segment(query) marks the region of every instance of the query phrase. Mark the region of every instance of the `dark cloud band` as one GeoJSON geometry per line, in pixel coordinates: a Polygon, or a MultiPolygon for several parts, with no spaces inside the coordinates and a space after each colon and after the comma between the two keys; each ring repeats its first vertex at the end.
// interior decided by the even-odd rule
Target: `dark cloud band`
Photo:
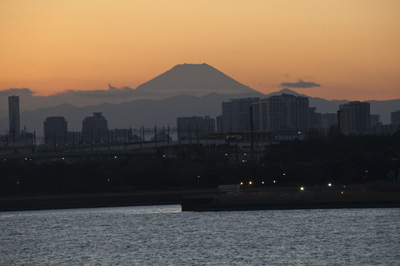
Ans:
{"type": "Polygon", "coordinates": [[[280,86],[290,88],[305,88],[320,87],[320,84],[318,84],[314,82],[306,82],[300,79],[298,80],[300,81],[293,83],[281,83],[280,86]]]}

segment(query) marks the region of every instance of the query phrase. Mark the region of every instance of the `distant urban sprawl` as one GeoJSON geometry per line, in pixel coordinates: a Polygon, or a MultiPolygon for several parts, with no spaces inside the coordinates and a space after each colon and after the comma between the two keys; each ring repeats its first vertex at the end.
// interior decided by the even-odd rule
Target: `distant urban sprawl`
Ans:
{"type": "Polygon", "coordinates": [[[232,99],[226,102],[222,102],[221,107],[222,114],[214,118],[207,116],[176,117],[177,124],[166,127],[117,129],[109,129],[106,117],[100,112],[96,112],[91,116],[84,118],[82,122],[82,130],[78,132],[72,132],[68,130],[68,123],[64,117],[58,116],[47,117],[43,123],[44,133],[42,141],[38,142],[39,137],[35,133],[20,129],[19,96],[12,96],[8,97],[9,113],[9,131],[1,137],[1,146],[25,146],[41,144],[48,145],[64,145],[69,144],[109,142],[115,141],[129,143],[146,141],[146,136],[149,132],[153,135],[148,141],[166,141],[173,138],[179,139],[204,138],[217,135],[221,138],[237,137],[241,138],[243,134],[252,132],[258,138],[265,141],[279,141],[301,139],[311,132],[319,131],[326,135],[333,127],[339,132],[346,135],[363,135],[367,134],[384,135],[391,135],[400,129],[400,110],[391,112],[391,124],[383,125],[380,121],[380,115],[370,113],[370,103],[355,101],[339,105],[337,113],[317,113],[315,107],[310,107],[308,97],[297,96],[284,94],[263,98],[250,98],[232,99]]]}

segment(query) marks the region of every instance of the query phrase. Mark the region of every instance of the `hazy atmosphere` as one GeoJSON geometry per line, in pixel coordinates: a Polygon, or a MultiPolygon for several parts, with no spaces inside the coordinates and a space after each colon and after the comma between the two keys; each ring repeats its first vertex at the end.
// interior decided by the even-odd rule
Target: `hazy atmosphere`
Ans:
{"type": "Polygon", "coordinates": [[[178,64],[189,63],[207,63],[247,86],[263,93],[270,93],[287,87],[312,97],[320,97],[328,99],[367,100],[386,100],[400,98],[400,49],[400,2],[395,0],[381,1],[210,1],[191,2],[177,0],[165,1],[86,0],[82,1],[18,0],[2,0],[0,4],[0,30],[2,40],[0,44],[0,91],[12,88],[29,88],[38,96],[47,96],[70,90],[109,90],[108,83],[114,88],[135,88],[178,64]]]}

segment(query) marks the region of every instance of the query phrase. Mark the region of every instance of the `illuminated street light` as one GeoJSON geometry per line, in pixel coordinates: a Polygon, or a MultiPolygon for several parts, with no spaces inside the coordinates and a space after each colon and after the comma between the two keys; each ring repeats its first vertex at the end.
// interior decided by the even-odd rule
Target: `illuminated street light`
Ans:
{"type": "Polygon", "coordinates": [[[300,190],[303,191],[304,191],[304,187],[300,187],[300,190]]]}

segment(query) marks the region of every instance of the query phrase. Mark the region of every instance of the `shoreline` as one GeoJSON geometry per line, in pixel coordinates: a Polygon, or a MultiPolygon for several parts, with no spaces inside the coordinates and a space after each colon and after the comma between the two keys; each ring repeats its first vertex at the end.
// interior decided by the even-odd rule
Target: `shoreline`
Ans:
{"type": "Polygon", "coordinates": [[[0,197],[0,212],[15,211],[61,209],[82,208],[114,207],[133,206],[166,205],[177,204],[182,206],[182,211],[193,211],[197,212],[212,211],[235,211],[258,210],[316,209],[361,208],[400,208],[400,191],[381,191],[367,190],[363,187],[356,187],[344,191],[340,189],[310,189],[306,191],[299,191],[293,188],[254,190],[246,190],[239,192],[225,192],[214,189],[175,189],[151,191],[141,191],[126,193],[69,194],[63,195],[41,195],[0,197]]]}

